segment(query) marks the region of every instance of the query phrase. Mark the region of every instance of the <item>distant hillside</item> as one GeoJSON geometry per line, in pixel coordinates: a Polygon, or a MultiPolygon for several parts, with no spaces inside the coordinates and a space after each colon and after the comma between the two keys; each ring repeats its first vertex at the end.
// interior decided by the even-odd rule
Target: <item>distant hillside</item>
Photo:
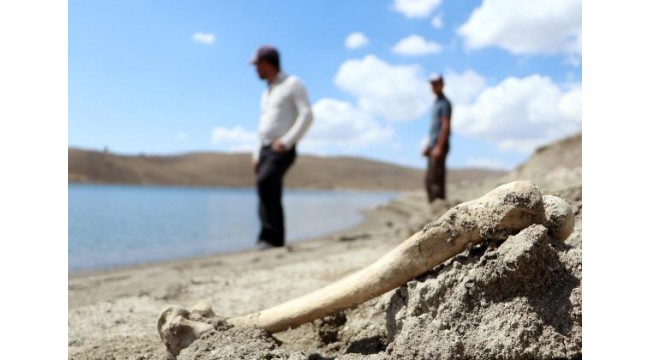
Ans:
{"type": "Polygon", "coordinates": [[[514,173],[521,177],[534,177],[539,174],[547,172],[553,169],[562,168],[572,169],[582,166],[582,134],[578,133],[538,148],[526,161],[515,169],[514,173]]]}
{"type": "Polygon", "coordinates": [[[582,184],[582,134],[578,133],[538,148],[526,161],[510,173],[502,177],[502,181],[511,181],[517,179],[525,179],[530,180],[545,188],[563,188],[571,186],[577,186],[582,184]]]}
{"type": "Polygon", "coordinates": [[[465,184],[453,184],[450,188],[451,196],[464,199],[478,197],[494,188],[495,186],[517,180],[528,180],[533,182],[545,191],[556,191],[573,187],[578,187],[582,185],[582,134],[578,133],[537,148],[534,153],[530,155],[528,159],[511,172],[474,183],[470,187],[465,184]]]}
{"type": "MultiPolygon", "coordinates": [[[[255,184],[249,154],[199,153],[165,156],[136,155],[128,156],[81,149],[68,148],[68,181],[94,183],[199,186],[251,187],[255,184]]],[[[388,190],[404,190],[421,189],[423,185],[423,170],[360,158],[348,157],[323,157],[300,155],[285,179],[285,186],[293,188],[388,190]]],[[[503,174],[499,171],[482,169],[449,169],[448,174],[448,183],[478,180],[503,174]]]]}

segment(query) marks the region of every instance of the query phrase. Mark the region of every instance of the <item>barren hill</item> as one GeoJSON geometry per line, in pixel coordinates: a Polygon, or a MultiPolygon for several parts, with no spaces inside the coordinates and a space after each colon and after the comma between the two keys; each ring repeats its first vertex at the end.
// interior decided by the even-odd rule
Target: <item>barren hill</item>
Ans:
{"type": "MultiPolygon", "coordinates": [[[[249,154],[203,153],[193,153],[165,156],[135,155],[119,155],[89,150],[68,148],[68,182],[78,182],[122,184],[249,187],[255,183],[249,154]]],[[[296,188],[387,190],[402,190],[421,189],[423,182],[423,170],[366,159],[351,157],[323,157],[300,155],[284,180],[287,187],[296,188]]],[[[451,183],[467,180],[478,180],[503,174],[494,170],[466,168],[468,169],[449,169],[447,182],[451,183]]]]}
{"type": "Polygon", "coordinates": [[[512,181],[518,179],[525,179],[530,180],[547,189],[559,189],[582,184],[582,134],[580,133],[558,140],[545,146],[540,147],[522,164],[509,174],[503,177],[503,182],[512,181]]]}

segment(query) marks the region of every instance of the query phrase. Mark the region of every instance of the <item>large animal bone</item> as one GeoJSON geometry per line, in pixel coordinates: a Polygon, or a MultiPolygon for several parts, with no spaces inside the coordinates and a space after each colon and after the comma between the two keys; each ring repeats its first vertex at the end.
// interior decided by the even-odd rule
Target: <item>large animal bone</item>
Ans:
{"type": "MultiPolygon", "coordinates": [[[[425,272],[484,239],[504,239],[533,224],[546,224],[544,199],[536,186],[526,181],[517,181],[497,187],[482,197],[456,206],[448,211],[435,222],[428,225],[372,264],[356,273],[306,295],[302,296],[265,310],[230,319],[228,321],[236,326],[253,326],[264,329],[271,333],[282,331],[318,319],[364,302],[402,285],[413,278],[425,272]]],[[[548,200],[552,203],[548,208],[554,211],[553,220],[554,235],[561,235],[560,241],[570,234],[567,229],[573,229],[573,220],[571,208],[564,200],[555,197],[548,200]],[[564,214],[571,210],[571,215],[564,214]]],[[[209,330],[200,326],[192,335],[201,334],[209,330]]],[[[159,323],[159,330],[164,327],[164,322],[174,320],[169,318],[159,323]]],[[[171,335],[161,332],[161,337],[166,343],[165,337],[171,335]]],[[[169,314],[169,307],[161,314],[169,314]]]]}

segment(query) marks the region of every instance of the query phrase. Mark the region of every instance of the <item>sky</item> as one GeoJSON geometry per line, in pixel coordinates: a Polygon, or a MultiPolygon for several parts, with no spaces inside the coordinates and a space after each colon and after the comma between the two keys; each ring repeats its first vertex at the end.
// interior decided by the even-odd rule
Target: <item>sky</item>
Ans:
{"type": "Polygon", "coordinates": [[[445,92],[453,105],[451,148],[447,161],[449,168],[480,167],[511,169],[522,162],[539,146],[582,130],[582,5],[580,0],[392,0],[380,1],[310,0],[243,1],[239,0],[201,1],[68,0],[68,145],[127,154],[169,154],[199,151],[250,152],[257,144],[256,130],[260,111],[260,98],[265,86],[248,62],[257,47],[267,43],[280,49],[283,72],[299,77],[308,91],[315,121],[298,146],[299,154],[359,156],[423,168],[426,162],[419,153],[430,125],[434,97],[426,80],[432,72],[444,74],[445,92]]]}

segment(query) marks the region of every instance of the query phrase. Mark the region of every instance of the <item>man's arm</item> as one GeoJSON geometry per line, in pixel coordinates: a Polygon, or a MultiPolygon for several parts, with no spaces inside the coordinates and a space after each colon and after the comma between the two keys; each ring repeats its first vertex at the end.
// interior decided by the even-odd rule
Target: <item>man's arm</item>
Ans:
{"type": "Polygon", "coordinates": [[[448,143],[450,134],[450,128],[451,108],[449,104],[442,109],[443,113],[441,116],[441,127],[440,132],[435,145],[433,149],[431,154],[435,160],[439,160],[442,158],[445,148],[448,143]]]}
{"type": "MultiPolygon", "coordinates": [[[[259,169],[259,160],[261,149],[261,139],[258,133],[258,140],[256,144],[256,146],[253,150],[252,155],[252,161],[254,174],[257,174],[259,169]]],[[[265,93],[263,93],[260,99],[260,108],[262,112],[264,107],[265,93]]]]}
{"type": "Polygon", "coordinates": [[[313,117],[307,93],[303,85],[298,81],[296,81],[293,86],[292,97],[297,110],[297,117],[292,126],[286,134],[279,139],[282,144],[287,150],[293,146],[302,138],[313,121],[313,117]]]}
{"type": "Polygon", "coordinates": [[[258,145],[254,150],[253,148],[252,157],[252,161],[254,174],[257,174],[259,169],[259,168],[260,146],[258,145]]]}
{"type": "Polygon", "coordinates": [[[444,115],[441,119],[441,130],[437,140],[432,152],[432,155],[436,161],[437,160],[441,159],[445,147],[448,142],[449,137],[450,133],[450,118],[444,115]]]}

